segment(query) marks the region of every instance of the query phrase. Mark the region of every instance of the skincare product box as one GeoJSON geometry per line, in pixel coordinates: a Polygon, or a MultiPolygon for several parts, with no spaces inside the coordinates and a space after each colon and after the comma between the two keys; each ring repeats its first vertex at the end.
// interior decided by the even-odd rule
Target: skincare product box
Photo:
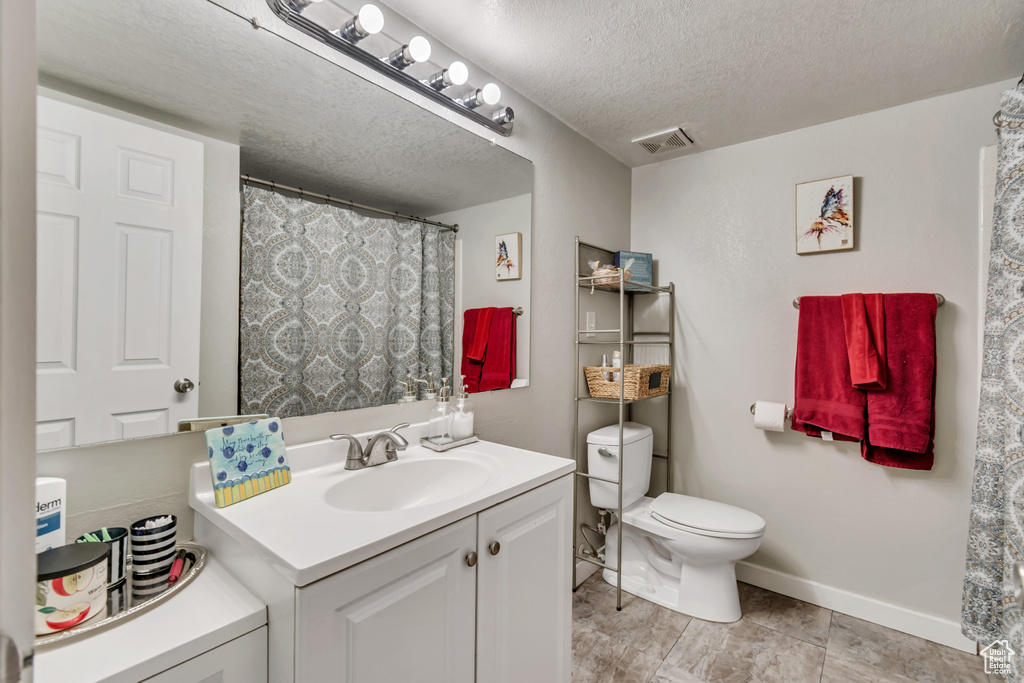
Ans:
{"type": "Polygon", "coordinates": [[[620,268],[623,264],[632,260],[632,264],[628,267],[633,276],[626,285],[626,291],[643,291],[643,287],[636,287],[635,284],[648,285],[653,285],[653,255],[649,253],[626,251],[617,251],[615,255],[615,265],[620,268]]]}
{"type": "Polygon", "coordinates": [[[37,554],[49,549],[65,545],[66,522],[65,518],[66,494],[66,479],[50,477],[36,477],[36,523],[37,527],[36,544],[36,550],[37,554]]]}

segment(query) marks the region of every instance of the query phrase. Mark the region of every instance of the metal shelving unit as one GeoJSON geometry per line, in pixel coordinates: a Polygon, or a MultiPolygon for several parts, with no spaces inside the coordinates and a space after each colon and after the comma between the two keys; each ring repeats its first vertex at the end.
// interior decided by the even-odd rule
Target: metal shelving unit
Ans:
{"type": "MultiPolygon", "coordinates": [[[[623,366],[633,361],[634,345],[667,345],[671,362],[674,343],[674,282],[662,287],[629,282],[631,288],[628,292],[621,272],[619,282],[614,284],[596,284],[595,280],[606,277],[581,277],[579,268],[582,246],[605,251],[609,250],[581,241],[577,235],[575,239],[575,326],[576,377],[573,389],[574,407],[573,452],[577,467],[576,476],[585,480],[592,479],[617,485],[618,489],[618,502],[616,514],[618,537],[616,562],[614,568],[596,557],[583,554],[577,549],[576,534],[579,528],[578,511],[578,481],[574,489],[573,512],[573,590],[576,590],[576,561],[585,561],[616,572],[616,609],[622,611],[622,573],[618,569],[622,563],[622,519],[623,437],[624,425],[630,418],[630,405],[650,399],[628,400],[624,399],[624,372],[619,372],[619,399],[597,398],[579,395],[581,364],[581,346],[592,345],[618,346],[623,366]],[[617,481],[581,472],[580,451],[579,416],[581,403],[600,403],[618,405],[618,468],[617,481]],[[580,311],[580,293],[584,291],[603,291],[619,294],[619,325],[618,329],[596,330],[579,329],[580,311]],[[669,296],[668,327],[666,331],[653,331],[636,332],[632,330],[633,296],[669,296]],[[618,340],[580,340],[581,335],[618,334],[618,340]],[[638,341],[632,338],[636,334],[668,336],[668,341],[638,341]]],[[[669,417],[666,423],[666,449],[664,454],[654,456],[666,459],[666,482],[671,483],[671,471],[669,455],[671,431],[671,378],[668,393],[654,398],[666,397],[666,410],[669,417]]]]}

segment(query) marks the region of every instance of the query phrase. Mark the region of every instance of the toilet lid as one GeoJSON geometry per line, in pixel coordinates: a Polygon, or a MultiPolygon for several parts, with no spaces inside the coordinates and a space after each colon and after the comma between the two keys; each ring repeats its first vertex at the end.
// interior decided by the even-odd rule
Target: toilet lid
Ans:
{"type": "Polygon", "coordinates": [[[764,531],[766,525],[765,520],[756,514],[738,507],[704,499],[679,494],[663,493],[652,502],[649,509],[653,517],[674,526],[680,526],[710,533],[727,534],[758,534],[764,531]]]}

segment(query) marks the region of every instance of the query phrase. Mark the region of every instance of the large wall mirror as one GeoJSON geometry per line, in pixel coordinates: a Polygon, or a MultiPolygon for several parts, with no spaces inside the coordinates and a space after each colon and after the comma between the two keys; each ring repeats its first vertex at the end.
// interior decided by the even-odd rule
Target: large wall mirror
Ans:
{"type": "MultiPolygon", "coordinates": [[[[493,318],[512,308],[512,333],[492,331],[487,351],[508,380],[474,387],[483,390],[526,386],[529,378],[532,163],[492,143],[484,130],[477,136],[303,48],[300,36],[282,25],[268,32],[212,0],[39,0],[39,35],[37,448],[45,450],[177,432],[180,422],[225,415],[267,413],[288,417],[425,399],[429,382],[457,381],[463,369],[463,337],[478,340],[475,312],[493,307],[493,318]]],[[[428,62],[409,68],[423,79],[442,65],[428,62]]],[[[387,50],[387,31],[373,38],[387,50]]]]}

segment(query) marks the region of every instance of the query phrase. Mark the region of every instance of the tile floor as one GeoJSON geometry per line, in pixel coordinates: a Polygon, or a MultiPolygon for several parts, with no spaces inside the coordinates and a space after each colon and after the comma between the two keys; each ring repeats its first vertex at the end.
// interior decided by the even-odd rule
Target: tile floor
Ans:
{"type": "Polygon", "coordinates": [[[712,623],[682,615],[623,592],[623,612],[615,610],[615,588],[594,575],[582,585],[573,598],[573,682],[580,683],[907,683],[913,681],[933,683],[996,683],[997,677],[988,678],[979,657],[740,582],[739,587],[744,618],[733,624],[712,623]]]}

